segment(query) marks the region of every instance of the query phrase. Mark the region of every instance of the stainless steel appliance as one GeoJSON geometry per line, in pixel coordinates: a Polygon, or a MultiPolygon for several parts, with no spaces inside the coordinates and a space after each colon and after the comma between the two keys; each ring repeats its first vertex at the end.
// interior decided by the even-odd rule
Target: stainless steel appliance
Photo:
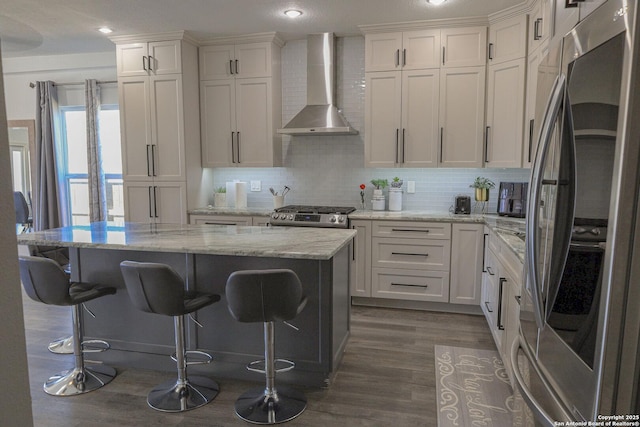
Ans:
{"type": "Polygon", "coordinates": [[[270,225],[293,226],[304,226],[330,228],[349,228],[347,215],[357,209],[353,207],[319,206],[295,205],[289,205],[275,209],[270,218],[270,225]]]}
{"type": "Polygon", "coordinates": [[[454,213],[457,214],[470,214],[471,206],[471,200],[469,196],[456,196],[455,199],[455,204],[454,213]]]}
{"type": "Polygon", "coordinates": [[[499,192],[497,208],[498,215],[503,216],[517,217],[522,218],[526,216],[528,189],[528,183],[524,182],[501,182],[499,186],[499,192]]]}
{"type": "Polygon", "coordinates": [[[637,0],[608,0],[565,36],[560,46],[553,46],[538,70],[538,92],[534,130],[538,144],[530,182],[525,263],[526,281],[520,300],[520,334],[510,351],[516,384],[540,425],[553,426],[555,421],[599,420],[598,415],[638,414],[640,312],[637,308],[640,292],[640,260],[634,248],[640,246],[640,224],[638,215],[640,132],[640,83],[637,0]]]}

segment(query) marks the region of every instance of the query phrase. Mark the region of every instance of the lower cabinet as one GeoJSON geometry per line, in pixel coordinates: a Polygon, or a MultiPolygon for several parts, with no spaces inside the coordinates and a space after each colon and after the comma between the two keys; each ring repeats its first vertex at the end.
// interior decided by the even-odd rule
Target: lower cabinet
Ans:
{"type": "Polygon", "coordinates": [[[231,215],[219,215],[190,215],[190,224],[220,225],[253,226],[267,226],[269,223],[269,216],[253,216],[231,215]]]}
{"type": "Polygon", "coordinates": [[[485,239],[483,238],[484,228],[484,224],[464,223],[457,223],[452,225],[451,252],[451,270],[449,300],[450,303],[471,305],[479,306],[481,299],[481,293],[483,250],[483,246],[485,239]]]}
{"type": "Polygon", "coordinates": [[[125,221],[130,222],[155,223],[168,223],[183,224],[187,223],[187,195],[186,182],[137,182],[125,181],[123,186],[125,206],[125,221]]]}
{"type": "Polygon", "coordinates": [[[374,268],[372,275],[372,297],[399,299],[408,299],[416,301],[424,301],[445,302],[449,302],[449,271],[443,271],[417,270],[404,269],[374,268]]]}
{"type": "Polygon", "coordinates": [[[372,237],[371,234],[372,222],[368,220],[350,220],[351,228],[357,231],[352,247],[350,271],[350,292],[351,296],[366,297],[371,297],[371,241],[372,237]]]}

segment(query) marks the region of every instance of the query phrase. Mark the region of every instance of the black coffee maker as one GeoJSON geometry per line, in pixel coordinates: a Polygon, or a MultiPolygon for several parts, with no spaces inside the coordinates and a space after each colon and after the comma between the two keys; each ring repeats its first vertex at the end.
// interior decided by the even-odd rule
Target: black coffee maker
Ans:
{"type": "Polygon", "coordinates": [[[497,208],[497,213],[502,216],[506,216],[524,218],[526,215],[528,191],[528,183],[524,182],[501,182],[499,188],[499,196],[497,208]]]}

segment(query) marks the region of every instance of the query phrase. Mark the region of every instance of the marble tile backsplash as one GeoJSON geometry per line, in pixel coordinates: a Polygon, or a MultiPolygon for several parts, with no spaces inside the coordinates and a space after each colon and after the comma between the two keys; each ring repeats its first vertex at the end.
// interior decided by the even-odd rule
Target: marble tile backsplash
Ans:
{"type": "MultiPolygon", "coordinates": [[[[337,39],[336,47],[337,61],[337,104],[346,118],[361,133],[353,136],[283,136],[283,167],[273,168],[217,168],[210,171],[213,181],[211,188],[224,185],[226,181],[239,180],[243,181],[260,180],[263,189],[259,192],[248,192],[248,206],[271,208],[272,202],[269,186],[280,192],[285,185],[292,188],[285,200],[285,204],[322,204],[360,206],[359,184],[366,184],[365,196],[369,209],[373,186],[369,182],[375,178],[386,178],[390,181],[396,175],[404,180],[403,209],[447,210],[452,206],[455,195],[465,194],[473,197],[473,191],[469,186],[476,176],[485,176],[491,179],[498,185],[500,181],[529,181],[529,169],[495,169],[411,168],[377,169],[364,167],[364,37],[345,37],[337,39]],[[416,181],[416,194],[406,194],[406,181],[416,181]]],[[[282,49],[282,120],[285,124],[306,104],[306,40],[289,41],[282,49]]],[[[490,192],[489,211],[496,212],[497,188],[490,192]]],[[[209,199],[213,203],[213,193],[209,199]]]]}

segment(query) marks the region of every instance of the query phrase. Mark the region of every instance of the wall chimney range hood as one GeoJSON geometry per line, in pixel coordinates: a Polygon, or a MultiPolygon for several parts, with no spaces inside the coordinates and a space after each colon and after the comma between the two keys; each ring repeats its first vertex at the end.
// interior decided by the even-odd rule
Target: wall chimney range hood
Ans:
{"type": "Polygon", "coordinates": [[[359,133],[346,120],[334,104],[335,100],[335,38],[333,33],[307,35],[307,105],[290,121],[281,129],[276,130],[278,134],[295,135],[354,135],[359,133]]]}

